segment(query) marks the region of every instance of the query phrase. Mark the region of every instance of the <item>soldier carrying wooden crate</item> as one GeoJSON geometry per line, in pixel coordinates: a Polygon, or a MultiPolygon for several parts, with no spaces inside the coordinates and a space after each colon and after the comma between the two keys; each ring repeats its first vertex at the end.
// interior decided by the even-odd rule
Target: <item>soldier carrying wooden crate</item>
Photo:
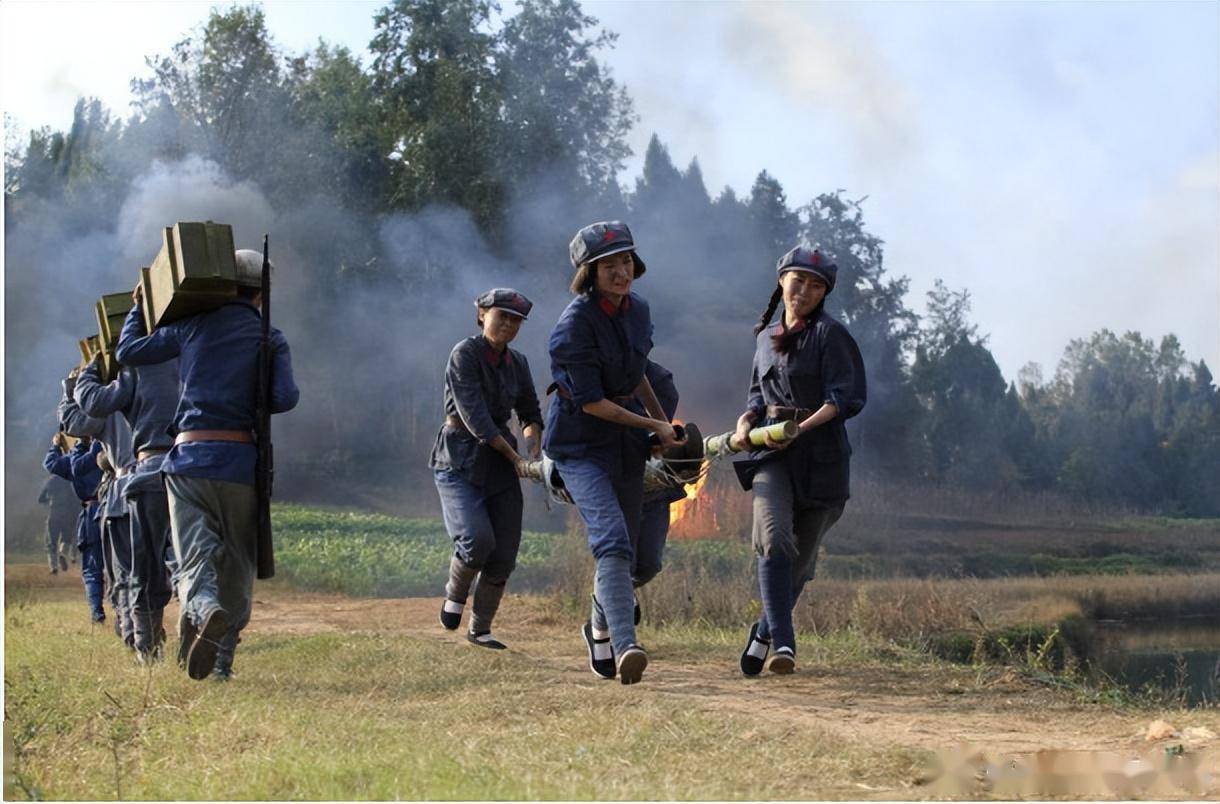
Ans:
{"type": "MultiPolygon", "coordinates": [[[[256,484],[257,451],[254,434],[258,410],[260,349],[264,339],[261,318],[263,257],[257,252],[242,249],[226,265],[232,267],[234,295],[208,310],[172,320],[165,299],[147,300],[137,287],[134,305],[123,326],[115,356],[122,365],[146,366],[178,358],[181,393],[173,424],[177,436],[161,467],[168,493],[173,545],[179,564],[176,581],[182,606],[179,659],[193,679],[229,676],[239,633],[249,620],[256,569],[260,506],[256,484]],[[157,327],[149,333],[145,314],[157,327]]],[[[269,412],[280,413],[294,408],[300,395],[293,378],[289,347],[281,331],[269,329],[269,412]]],[[[192,251],[184,241],[189,233],[181,223],[171,241],[180,259],[192,251]]],[[[201,244],[214,256],[224,256],[211,229],[201,244]]],[[[156,277],[146,271],[140,287],[156,286],[156,277]]]]}

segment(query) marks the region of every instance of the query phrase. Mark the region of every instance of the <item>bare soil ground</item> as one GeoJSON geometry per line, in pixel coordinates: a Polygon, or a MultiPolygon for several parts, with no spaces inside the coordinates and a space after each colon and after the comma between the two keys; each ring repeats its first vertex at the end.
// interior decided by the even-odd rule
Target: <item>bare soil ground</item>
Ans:
{"type": "MultiPolygon", "coordinates": [[[[758,729],[817,727],[856,743],[906,746],[934,751],[973,749],[992,759],[1020,757],[1031,763],[1065,755],[1153,755],[1182,740],[1147,741],[1149,723],[1162,718],[1181,731],[1191,726],[1220,734],[1220,713],[1215,709],[1153,711],[1143,707],[1120,707],[1089,702],[1073,692],[1036,683],[1015,671],[907,661],[818,664],[817,659],[800,661],[794,676],[744,679],[737,668],[738,645],[708,651],[683,651],[657,631],[642,630],[642,640],[648,645],[650,636],[671,649],[654,650],[643,683],[653,695],[670,696],[704,712],[728,711],[755,718],[758,729]]],[[[437,621],[438,598],[362,599],[297,591],[276,583],[258,586],[249,634],[379,633],[450,642],[461,641],[461,636],[442,630],[437,621]]],[[[509,595],[504,602],[495,633],[511,650],[553,671],[556,683],[590,683],[577,623],[569,613],[555,611],[544,598],[509,595]]],[[[43,566],[7,565],[5,574],[8,587],[33,586],[57,597],[82,594],[76,570],[50,577],[43,566]]],[[[1196,792],[1206,797],[1220,797],[1220,741],[1196,738],[1187,748],[1198,753],[1211,777],[1196,792]]],[[[172,632],[177,611],[167,612],[167,625],[172,632]]],[[[889,790],[889,796],[910,797],[911,791],[889,790]]]]}

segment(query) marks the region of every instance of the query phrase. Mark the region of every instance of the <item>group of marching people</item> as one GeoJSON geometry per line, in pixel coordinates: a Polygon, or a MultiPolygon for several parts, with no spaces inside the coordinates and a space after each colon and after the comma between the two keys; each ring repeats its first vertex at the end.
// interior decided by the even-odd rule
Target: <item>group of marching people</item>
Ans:
{"type": "MultiPolygon", "coordinates": [[[[258,502],[255,486],[256,449],[254,439],[261,333],[260,311],[263,258],[257,251],[236,251],[237,296],[219,308],[175,321],[147,333],[139,288],[114,352],[121,367],[113,381],[104,382],[100,358],[66,377],[58,410],[59,429],[43,463],[49,472],[71,482],[82,508],[76,525],[82,577],[93,621],[104,622],[103,593],[113,607],[115,632],[143,663],[160,659],[166,639],[163,611],[175,593],[180,602],[178,661],[193,679],[230,678],[239,634],[250,618],[255,573],[258,502]],[[69,452],[64,434],[80,439],[69,452]]],[[[271,412],[289,411],[298,401],[287,342],[278,330],[271,329],[271,412]]]]}
{"type": "MultiPolygon", "coordinates": [[[[585,226],[573,238],[568,252],[575,272],[570,288],[573,296],[549,336],[552,384],[544,423],[526,357],[509,346],[533,307],[521,292],[500,287],[476,298],[478,333],[453,348],[445,372],[445,418],[430,457],[447,531],[455,544],[439,618],[445,629],[458,630],[469,600],[468,641],[481,647],[504,649],[490,630],[520,546],[523,500],[519,481],[528,460],[546,452],[585,524],[596,569],[590,616],[582,628],[590,669],[599,677],[633,685],[641,679],[649,658],[635,636],[641,613],[635,591],[658,574],[667,533],[669,504],[684,494],[679,488],[645,500],[643,481],[645,465],[652,451],[682,445],[684,436],[671,424],[679,398],[670,372],[649,359],[654,336],[649,306],[631,287],[647,270],[627,225],[614,220],[585,226]],[[521,450],[509,425],[515,411],[526,444],[521,450]]],[[[733,464],[744,490],[753,490],[753,544],[757,554],[762,616],[751,627],[739,664],[744,675],[793,673],[795,666],[794,606],[805,584],[813,577],[820,541],[842,514],[849,492],[850,447],[843,422],[861,411],[866,399],[865,373],[859,350],[846,328],[824,311],[824,300],[834,289],[838,267],[819,251],[797,246],[777,260],[777,286],[754,331],[756,343],[745,406],[733,437],[738,445],[747,446],[751,429],[780,422],[796,421],[800,436],[749,451],[733,464]]]]}

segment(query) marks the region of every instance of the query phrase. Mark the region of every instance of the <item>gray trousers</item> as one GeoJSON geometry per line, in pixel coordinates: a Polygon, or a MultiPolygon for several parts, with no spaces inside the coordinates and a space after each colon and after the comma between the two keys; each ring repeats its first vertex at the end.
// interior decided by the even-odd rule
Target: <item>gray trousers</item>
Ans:
{"type": "Polygon", "coordinates": [[[170,578],[165,562],[171,532],[167,493],[160,491],[145,491],[127,497],[130,523],[131,569],[128,593],[129,606],[133,622],[136,649],[149,651],[154,645],[161,629],[162,613],[171,596],[170,578]]]}
{"type": "Polygon", "coordinates": [[[61,553],[66,557],[70,552],[76,527],[75,512],[69,517],[56,511],[47,517],[47,535],[46,544],[50,568],[58,572],[58,559],[61,553]]]}
{"type": "Polygon", "coordinates": [[[758,557],[760,592],[763,608],[757,636],[767,640],[774,632],[777,646],[794,647],[792,612],[806,583],[814,578],[819,547],[826,533],[839,519],[844,511],[845,501],[829,501],[802,508],[796,508],[790,470],[786,462],[778,460],[762,465],[753,479],[753,521],[752,542],[758,557]]]}
{"type": "Polygon", "coordinates": [[[248,624],[251,612],[257,560],[257,529],[258,515],[256,489],[251,485],[171,474],[165,474],[174,551],[178,561],[176,580],[183,617],[197,627],[213,608],[220,606],[227,612],[231,628],[223,639],[218,662],[230,661],[241,630],[248,624]]]}
{"type": "Polygon", "coordinates": [[[135,628],[130,605],[130,586],[132,561],[129,516],[102,519],[103,562],[109,591],[109,595],[116,617],[116,625],[124,642],[131,648],[135,643],[135,628]]]}

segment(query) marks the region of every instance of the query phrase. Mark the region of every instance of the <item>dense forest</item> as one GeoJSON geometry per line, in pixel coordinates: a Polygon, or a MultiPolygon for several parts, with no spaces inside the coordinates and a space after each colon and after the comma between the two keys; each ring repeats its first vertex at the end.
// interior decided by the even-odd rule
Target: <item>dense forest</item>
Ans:
{"type": "Polygon", "coordinates": [[[683,397],[680,415],[700,422],[705,432],[730,429],[744,401],[755,323],[770,294],[776,257],[798,242],[816,245],[837,259],[840,280],[827,309],[847,324],[862,347],[869,373],[870,404],[852,426],[857,473],[993,493],[1057,491],[1089,505],[1185,516],[1220,516],[1220,396],[1207,365],[1184,354],[1176,337],[1104,330],[1070,341],[1058,366],[1045,373],[1032,363],[1015,378],[1004,378],[971,314],[969,291],[937,284],[916,314],[901,267],[885,264],[883,238],[866,225],[864,204],[842,189],[792,202],[763,164],[748,195],[708,192],[697,160],[678,166],[654,134],[634,186],[623,186],[628,134],[639,123],[630,97],[598,59],[616,41],[573,0],[526,0],[507,18],[484,0],[394,0],[376,14],[369,61],[325,42],[306,53],[288,53],[274,42],[257,5],[217,10],[134,79],[129,115],[81,98],[68,131],[38,130],[6,145],[6,454],[9,504],[29,505],[52,422],[59,378],[75,363],[75,340],[89,333],[91,300],[130,287],[159,247],[160,228],[176,220],[209,218],[234,223],[241,248],[268,231],[278,267],[276,320],[293,345],[303,406],[278,426],[287,477],[365,477],[387,485],[421,477],[441,413],[440,375],[450,345],[473,330],[473,296],[492,285],[515,285],[538,305],[520,340],[540,390],[547,384],[545,337],[567,298],[567,242],[579,225],[617,217],[629,222],[650,269],[636,287],[653,305],[658,360],[673,369],[683,397]]]}

